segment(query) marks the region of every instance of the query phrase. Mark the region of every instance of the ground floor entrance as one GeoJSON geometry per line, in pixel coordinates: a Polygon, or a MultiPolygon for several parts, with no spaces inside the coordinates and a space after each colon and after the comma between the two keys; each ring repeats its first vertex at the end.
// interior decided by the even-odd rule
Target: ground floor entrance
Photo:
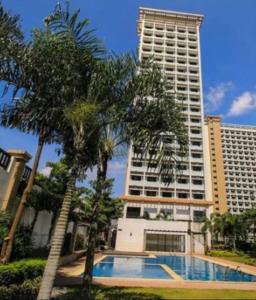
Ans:
{"type": "Polygon", "coordinates": [[[145,251],[170,252],[185,252],[185,235],[171,234],[150,233],[146,233],[145,236],[146,239],[145,244],[145,251]]]}

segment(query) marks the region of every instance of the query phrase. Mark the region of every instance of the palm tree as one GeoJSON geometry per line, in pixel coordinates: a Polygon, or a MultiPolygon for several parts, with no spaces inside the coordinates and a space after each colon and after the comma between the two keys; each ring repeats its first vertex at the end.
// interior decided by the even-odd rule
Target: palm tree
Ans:
{"type": "Polygon", "coordinates": [[[90,99],[95,99],[100,103],[106,103],[108,99],[112,105],[106,110],[99,110],[96,114],[96,118],[99,124],[99,138],[97,172],[96,190],[92,221],[89,234],[84,279],[85,295],[89,300],[92,277],[93,264],[97,233],[103,187],[106,180],[108,162],[115,156],[123,152],[127,147],[131,139],[140,149],[143,145],[142,155],[148,155],[148,150],[153,148],[158,150],[157,155],[149,157],[149,160],[154,160],[159,168],[159,173],[166,176],[172,171],[173,164],[177,159],[173,151],[166,152],[166,148],[163,144],[163,135],[171,132],[176,139],[182,151],[186,145],[186,136],[179,108],[175,103],[172,95],[167,94],[165,90],[165,83],[159,70],[152,64],[143,65],[143,71],[138,73],[139,63],[128,55],[123,55],[118,57],[110,57],[101,67],[98,79],[93,81],[93,85],[90,90],[90,99]],[[149,97],[153,100],[149,101],[149,97]]]}
{"type": "MultiPolygon", "coordinates": [[[[16,70],[16,65],[15,60],[19,60],[19,56],[20,52],[24,45],[23,34],[20,28],[19,20],[19,16],[13,15],[5,10],[1,2],[0,3],[0,71],[0,79],[8,77],[9,81],[11,81],[15,78],[16,70]],[[10,69],[12,69],[12,73],[9,72],[10,69]]],[[[5,93],[7,90],[5,88],[5,93]]]]}
{"type": "MultiPolygon", "coordinates": [[[[7,42],[11,40],[22,40],[23,36],[19,23],[19,16],[15,16],[13,15],[9,12],[5,11],[4,7],[3,6],[1,2],[0,4],[0,35],[2,39],[3,37],[2,43],[7,42]]],[[[1,54],[2,56],[2,52],[1,50],[1,54]]],[[[4,49],[0,49],[3,50],[4,52],[4,49]]]]}
{"type": "Polygon", "coordinates": [[[234,252],[236,249],[236,242],[241,234],[242,236],[243,234],[244,224],[242,223],[240,217],[237,215],[233,215],[229,213],[225,213],[227,214],[222,215],[223,220],[224,234],[224,238],[227,237],[231,238],[232,242],[232,248],[234,252]]]}
{"type": "MultiPolygon", "coordinates": [[[[88,22],[77,22],[78,12],[71,14],[67,11],[56,10],[47,22],[45,30],[35,30],[33,33],[33,40],[23,50],[23,58],[21,62],[18,61],[19,76],[15,76],[15,80],[10,83],[15,85],[18,90],[26,90],[19,99],[15,98],[12,103],[3,107],[1,113],[1,117],[2,125],[13,128],[13,126],[27,133],[31,133],[38,136],[38,145],[31,174],[27,185],[22,196],[8,236],[2,249],[2,261],[8,261],[11,254],[14,236],[18,225],[23,214],[26,202],[31,191],[38,166],[44,143],[60,142],[59,133],[67,130],[66,120],[64,114],[65,107],[74,102],[77,96],[85,92],[90,74],[91,66],[89,62],[91,61],[94,53],[100,47],[91,30],[86,29],[88,22]]],[[[69,173],[76,177],[77,170],[69,173]]],[[[11,76],[7,76],[4,78],[7,82],[11,76]]],[[[12,67],[8,73],[13,74],[12,67]]],[[[72,177],[71,182],[76,181],[72,177]]]]}
{"type": "Polygon", "coordinates": [[[209,231],[211,235],[211,245],[215,245],[214,244],[219,242],[219,236],[222,236],[223,238],[223,220],[221,215],[217,213],[212,213],[209,219],[206,218],[203,225],[201,230],[202,230],[203,233],[207,233],[209,231]]]}
{"type": "Polygon", "coordinates": [[[67,93],[65,99],[71,98],[73,102],[70,109],[63,108],[65,119],[72,125],[59,129],[59,140],[62,144],[64,152],[68,159],[70,168],[67,180],[67,187],[60,212],[55,229],[47,262],[44,272],[38,296],[39,300],[50,299],[51,292],[53,285],[66,229],[73,193],[74,195],[76,179],[83,175],[86,169],[95,163],[95,147],[97,143],[97,137],[94,133],[92,119],[90,116],[94,114],[95,106],[88,103],[78,114],[86,116],[87,121],[79,122],[74,121],[74,117],[72,111],[72,107],[80,107],[80,103],[83,96],[87,94],[88,84],[92,73],[94,62],[94,57],[102,52],[102,47],[98,40],[94,38],[93,31],[87,31],[88,20],[78,22],[79,10],[76,11],[71,15],[69,11],[68,3],[65,11],[61,7],[46,19],[47,26],[56,32],[57,36],[66,37],[72,36],[74,45],[79,55],[80,60],[76,59],[77,69],[73,69],[69,76],[70,83],[69,87],[73,87],[71,94],[67,93]],[[73,80],[78,81],[80,89],[74,89],[78,83],[73,83],[73,80]]]}
{"type": "Polygon", "coordinates": [[[240,221],[244,226],[243,225],[245,234],[246,232],[246,236],[244,239],[245,241],[248,236],[252,231],[252,235],[254,243],[256,243],[256,209],[254,208],[252,208],[247,210],[242,214],[240,216],[240,221]]]}

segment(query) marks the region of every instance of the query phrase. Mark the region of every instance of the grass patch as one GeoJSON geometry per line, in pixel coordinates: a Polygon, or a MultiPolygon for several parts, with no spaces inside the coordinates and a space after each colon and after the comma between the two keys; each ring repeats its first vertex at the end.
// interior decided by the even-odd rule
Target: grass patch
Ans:
{"type": "Polygon", "coordinates": [[[236,252],[220,250],[213,250],[208,253],[208,255],[215,257],[218,257],[223,258],[227,260],[250,265],[256,266],[256,258],[251,257],[247,255],[242,252],[236,252]]]}
{"type": "MultiPolygon", "coordinates": [[[[256,292],[254,291],[223,290],[208,290],[186,289],[179,289],[157,288],[133,288],[111,287],[105,287],[97,286],[93,288],[93,292],[94,296],[91,300],[115,300],[119,299],[126,300],[180,300],[187,300],[191,299],[195,300],[216,299],[245,299],[256,300],[256,292]]],[[[79,289],[74,289],[69,291],[65,294],[54,299],[56,300],[80,300],[84,299],[79,289]]]]}

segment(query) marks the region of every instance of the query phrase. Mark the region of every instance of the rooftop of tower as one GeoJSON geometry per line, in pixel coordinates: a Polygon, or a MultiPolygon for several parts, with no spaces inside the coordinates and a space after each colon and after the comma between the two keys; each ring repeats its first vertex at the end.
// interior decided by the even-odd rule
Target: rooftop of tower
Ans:
{"type": "Polygon", "coordinates": [[[224,128],[222,127],[233,129],[247,129],[256,130],[256,125],[250,125],[240,124],[222,123],[222,117],[219,115],[208,115],[206,116],[205,117],[205,122],[210,121],[208,120],[213,120],[220,123],[221,127],[224,128]]]}
{"type": "Polygon", "coordinates": [[[170,18],[168,17],[179,19],[185,21],[196,21],[200,24],[199,25],[202,23],[204,16],[205,15],[183,12],[167,10],[156,9],[143,7],[139,7],[139,18],[140,20],[142,16],[146,14],[148,15],[152,15],[152,17],[157,17],[166,18],[170,18]]]}

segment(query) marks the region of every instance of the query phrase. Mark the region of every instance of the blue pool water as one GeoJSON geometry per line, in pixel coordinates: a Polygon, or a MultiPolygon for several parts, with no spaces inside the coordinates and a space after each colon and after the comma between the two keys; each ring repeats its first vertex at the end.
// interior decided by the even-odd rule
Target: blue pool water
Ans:
{"type": "Polygon", "coordinates": [[[144,278],[167,279],[172,279],[170,276],[160,265],[164,264],[168,266],[185,280],[215,281],[256,282],[256,277],[239,271],[221,266],[217,264],[211,263],[201,259],[189,256],[157,256],[156,258],[146,257],[134,257],[112,256],[108,256],[98,263],[94,268],[93,275],[99,277],[119,277],[144,278]]]}
{"type": "Polygon", "coordinates": [[[124,277],[137,278],[166,279],[170,279],[170,277],[163,268],[159,265],[154,263],[152,265],[150,262],[146,263],[140,258],[126,257],[118,257],[108,256],[102,261],[95,266],[94,265],[93,275],[97,277],[124,277]]]}

